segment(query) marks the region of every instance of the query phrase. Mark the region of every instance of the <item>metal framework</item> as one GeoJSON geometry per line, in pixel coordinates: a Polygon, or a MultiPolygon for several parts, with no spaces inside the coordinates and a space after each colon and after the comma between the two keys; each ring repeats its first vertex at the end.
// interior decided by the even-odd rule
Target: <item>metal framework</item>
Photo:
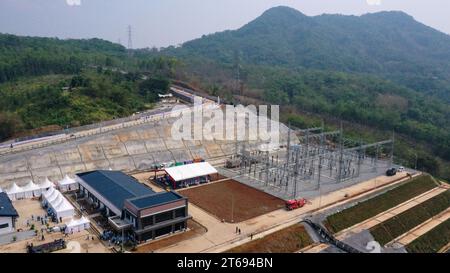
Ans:
{"type": "Polygon", "coordinates": [[[321,187],[328,185],[333,186],[342,184],[347,182],[354,183],[367,180],[380,175],[393,165],[394,136],[392,139],[369,144],[344,138],[342,126],[338,131],[325,132],[323,127],[300,130],[289,129],[286,148],[280,151],[274,151],[270,152],[247,148],[246,143],[240,143],[240,149],[236,148],[237,153],[236,157],[240,160],[239,174],[255,186],[275,195],[284,197],[285,199],[296,198],[307,192],[320,191],[321,187]],[[294,131],[298,137],[299,143],[292,144],[291,135],[294,131]]]}

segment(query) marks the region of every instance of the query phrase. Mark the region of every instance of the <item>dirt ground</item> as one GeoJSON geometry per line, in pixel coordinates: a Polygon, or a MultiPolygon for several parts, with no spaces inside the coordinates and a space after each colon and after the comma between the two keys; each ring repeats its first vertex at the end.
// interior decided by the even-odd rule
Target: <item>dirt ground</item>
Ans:
{"type": "Polygon", "coordinates": [[[295,225],[288,227],[274,233],[268,235],[260,239],[254,240],[240,246],[234,248],[226,252],[228,253],[292,253],[297,251],[313,243],[309,236],[302,224],[295,224],[295,225]]]}
{"type": "Polygon", "coordinates": [[[198,236],[207,232],[206,228],[196,222],[192,220],[188,220],[188,231],[181,233],[159,240],[137,247],[136,253],[149,253],[162,248],[169,246],[188,239],[198,236]]]}
{"type": "MultiPolygon", "coordinates": [[[[55,232],[49,233],[44,229],[44,241],[41,240],[42,228],[46,228],[41,222],[36,220],[36,216],[43,216],[47,214],[42,208],[39,200],[27,199],[23,200],[13,201],[13,204],[19,214],[16,224],[16,229],[27,231],[31,229],[31,225],[33,225],[39,236],[34,236],[28,239],[23,240],[0,246],[0,253],[25,253],[27,244],[32,242],[35,246],[51,242],[58,239],[64,239],[68,245],[66,249],[57,252],[63,253],[78,252],[84,253],[87,252],[103,253],[110,252],[99,240],[92,231],[91,229],[82,231],[77,233],[66,236],[60,232],[55,232]],[[89,234],[95,240],[85,240],[89,234]],[[33,215],[34,220],[31,219],[33,215]],[[29,227],[27,224],[28,221],[29,227]]],[[[63,223],[57,224],[49,221],[49,227],[60,226],[65,223],[70,222],[71,218],[64,218],[63,223]]]]}
{"type": "Polygon", "coordinates": [[[238,223],[273,211],[284,207],[285,204],[283,200],[242,184],[233,180],[226,180],[228,181],[218,182],[180,191],[181,195],[188,197],[190,202],[222,220],[229,223],[238,223]]]}
{"type": "MultiPolygon", "coordinates": [[[[146,185],[156,192],[161,192],[165,190],[158,185],[157,185],[151,182],[150,183],[150,179],[153,179],[155,173],[153,172],[145,172],[141,173],[133,174],[132,176],[140,182],[146,185]]],[[[164,174],[164,172],[158,172],[157,175],[159,176],[164,174]]]]}
{"type": "MultiPolygon", "coordinates": [[[[41,230],[40,229],[42,225],[41,222],[36,220],[37,216],[41,216],[42,217],[46,215],[46,211],[42,208],[39,200],[35,199],[25,199],[23,200],[12,201],[19,215],[19,219],[17,217],[16,228],[17,229],[29,230],[31,228],[27,224],[28,221],[30,225],[34,225],[37,230],[41,230]],[[35,221],[31,220],[33,215],[34,220],[35,221]]],[[[66,220],[68,219],[63,219],[66,220]]]]}

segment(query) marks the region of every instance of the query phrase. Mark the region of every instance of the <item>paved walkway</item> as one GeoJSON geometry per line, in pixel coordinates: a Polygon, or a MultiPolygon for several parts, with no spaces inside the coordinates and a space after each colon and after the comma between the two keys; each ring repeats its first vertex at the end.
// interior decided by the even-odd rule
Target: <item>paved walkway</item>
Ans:
{"type": "Polygon", "coordinates": [[[363,222],[343,231],[340,232],[336,235],[344,235],[349,232],[356,233],[360,232],[363,230],[367,230],[404,212],[442,193],[448,189],[438,187],[431,190],[413,198],[397,206],[375,216],[363,222]]]}
{"type": "Polygon", "coordinates": [[[441,224],[447,220],[450,219],[450,209],[448,209],[443,213],[442,213],[436,217],[430,219],[426,222],[415,228],[409,231],[405,234],[400,236],[393,241],[396,242],[400,243],[405,246],[409,244],[421,236],[425,234],[437,226],[441,224]]]}
{"type": "Polygon", "coordinates": [[[29,230],[27,231],[19,232],[15,232],[7,234],[1,235],[0,238],[0,245],[4,245],[9,244],[12,242],[13,242],[13,238],[16,237],[16,242],[27,240],[36,236],[34,230],[29,230]]]}
{"type": "Polygon", "coordinates": [[[250,234],[254,234],[254,239],[258,238],[298,222],[301,218],[310,214],[334,207],[369,194],[372,194],[385,186],[403,182],[408,178],[403,173],[392,177],[380,177],[343,189],[310,200],[309,204],[302,208],[292,211],[287,211],[282,209],[236,224],[223,223],[216,218],[192,204],[191,203],[189,212],[194,218],[197,221],[207,228],[208,232],[201,236],[196,237],[159,250],[158,252],[176,253],[201,252],[221,252],[248,241],[250,234]],[[234,233],[237,225],[242,231],[241,235],[234,233]]]}

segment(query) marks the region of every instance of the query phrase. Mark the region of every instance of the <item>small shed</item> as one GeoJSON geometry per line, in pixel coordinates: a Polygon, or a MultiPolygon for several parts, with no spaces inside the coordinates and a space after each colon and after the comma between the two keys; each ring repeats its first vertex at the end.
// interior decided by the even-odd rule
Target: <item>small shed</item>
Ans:
{"type": "Polygon", "coordinates": [[[167,168],[165,170],[171,182],[174,189],[210,182],[212,178],[217,178],[218,172],[210,163],[206,162],[201,162],[199,163],[195,163],[183,165],[167,168]]]}

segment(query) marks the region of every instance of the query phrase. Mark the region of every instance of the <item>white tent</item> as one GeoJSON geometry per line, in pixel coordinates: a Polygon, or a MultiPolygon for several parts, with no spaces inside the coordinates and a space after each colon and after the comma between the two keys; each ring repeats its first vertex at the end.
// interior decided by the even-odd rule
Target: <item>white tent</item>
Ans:
{"type": "Polygon", "coordinates": [[[75,213],[74,211],[74,207],[66,200],[68,199],[63,198],[61,202],[53,208],[55,212],[58,219],[61,218],[73,217],[75,213]]]}
{"type": "Polygon", "coordinates": [[[196,163],[178,166],[167,168],[164,170],[168,173],[167,174],[171,176],[174,181],[181,181],[194,178],[199,177],[215,174],[219,173],[218,172],[215,168],[208,163],[206,162],[202,162],[200,163],[196,163]]]}
{"type": "Polygon", "coordinates": [[[37,185],[31,180],[30,180],[27,185],[25,185],[22,189],[24,193],[25,198],[30,198],[37,197],[41,195],[41,188],[37,185]]]}
{"type": "Polygon", "coordinates": [[[67,225],[65,233],[73,233],[80,232],[82,231],[90,228],[90,221],[86,218],[83,215],[81,218],[76,220],[74,219],[71,220],[67,225]]]}
{"type": "Polygon", "coordinates": [[[42,190],[48,190],[53,187],[54,187],[54,185],[48,178],[47,176],[43,183],[42,183],[38,185],[42,190]]]}
{"type": "Polygon", "coordinates": [[[43,193],[44,204],[47,204],[49,208],[53,209],[52,210],[55,214],[58,219],[63,218],[72,217],[75,213],[74,207],[72,206],[68,200],[64,197],[62,193],[52,187],[48,190],[49,191],[43,193]]]}
{"type": "Polygon", "coordinates": [[[59,190],[61,190],[63,192],[74,190],[78,188],[78,184],[75,179],[71,178],[67,175],[66,175],[63,180],[59,181],[58,184],[59,190]]]}
{"type": "Polygon", "coordinates": [[[55,191],[54,187],[50,187],[47,191],[43,192],[43,194],[42,195],[44,200],[47,200],[55,191]]]}
{"type": "Polygon", "coordinates": [[[5,192],[7,193],[10,200],[16,200],[25,198],[24,192],[22,188],[20,187],[15,183],[13,183],[11,187],[5,192]]]}
{"type": "Polygon", "coordinates": [[[47,203],[53,204],[59,196],[60,194],[60,192],[56,190],[54,190],[51,195],[50,195],[47,197],[46,198],[47,203]]]}

